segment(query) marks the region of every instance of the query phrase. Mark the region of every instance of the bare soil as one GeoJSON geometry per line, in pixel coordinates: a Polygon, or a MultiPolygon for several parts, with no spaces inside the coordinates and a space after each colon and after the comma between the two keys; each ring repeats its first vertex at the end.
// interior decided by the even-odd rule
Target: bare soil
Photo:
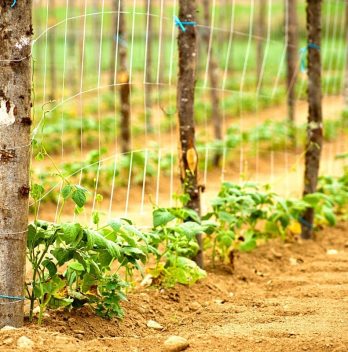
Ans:
{"type": "Polygon", "coordinates": [[[318,233],[315,241],[303,242],[295,238],[285,243],[279,240],[272,240],[250,253],[237,254],[234,267],[221,265],[214,268],[208,267],[208,278],[191,287],[179,286],[173,289],[138,288],[129,295],[129,301],[124,304],[126,316],[123,321],[109,321],[96,317],[86,308],[76,312],[50,312],[42,327],[28,324],[22,329],[0,332],[0,351],[15,351],[17,338],[24,335],[35,341],[33,351],[131,351],[163,351],[163,343],[169,335],[179,335],[188,339],[190,346],[186,351],[314,351],[348,351],[348,222],[333,228],[328,228],[318,233]],[[155,320],[163,326],[163,331],[149,329],[146,324],[149,319],[155,320]]]}

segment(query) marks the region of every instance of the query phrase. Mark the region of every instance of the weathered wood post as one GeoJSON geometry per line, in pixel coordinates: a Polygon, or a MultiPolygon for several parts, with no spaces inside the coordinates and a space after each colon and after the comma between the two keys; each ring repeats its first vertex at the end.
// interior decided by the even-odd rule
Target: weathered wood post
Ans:
{"type": "Polygon", "coordinates": [[[298,32],[297,25],[298,27],[297,14],[297,0],[286,0],[286,15],[285,22],[286,20],[287,50],[287,93],[288,115],[288,119],[292,125],[295,121],[296,95],[295,87],[296,87],[298,64],[298,32]]]}
{"type": "Polygon", "coordinates": [[[259,86],[262,79],[261,75],[264,57],[264,47],[266,32],[266,24],[267,4],[266,0],[259,0],[258,14],[257,21],[257,41],[256,64],[256,71],[257,79],[256,81],[259,86]]]}
{"type": "MultiPolygon", "coordinates": [[[[304,194],[305,195],[316,192],[323,140],[322,96],[321,81],[321,54],[320,50],[321,40],[321,0],[307,0],[307,7],[308,53],[308,99],[309,109],[307,131],[307,139],[305,157],[304,194]]],[[[309,240],[312,236],[312,231],[314,219],[314,209],[310,208],[305,213],[302,220],[302,237],[309,240]]]]}
{"type": "Polygon", "coordinates": [[[127,57],[128,51],[126,41],[126,26],[124,10],[124,4],[123,0],[119,1],[119,22],[117,38],[119,58],[119,68],[117,84],[120,84],[120,94],[121,116],[120,128],[121,130],[121,149],[123,153],[129,152],[131,148],[131,137],[130,114],[130,86],[128,69],[127,64],[127,57]]]}
{"type": "MultiPolygon", "coordinates": [[[[181,181],[184,192],[190,196],[190,200],[187,205],[199,214],[201,210],[200,197],[200,188],[198,182],[198,156],[195,145],[194,99],[195,95],[196,67],[197,45],[197,33],[195,25],[186,25],[182,24],[178,27],[179,33],[178,37],[179,59],[179,73],[177,91],[178,127],[179,127],[179,157],[181,177],[181,181]]],[[[179,21],[194,23],[197,9],[196,4],[196,0],[179,0],[179,21]]],[[[198,265],[203,266],[203,254],[201,249],[196,259],[198,265]]],[[[197,239],[202,250],[202,236],[198,235],[197,239]]]]}
{"type": "Polygon", "coordinates": [[[346,0],[345,20],[346,36],[346,56],[345,75],[344,95],[344,107],[345,111],[348,111],[348,0],[346,0]]]}
{"type": "Polygon", "coordinates": [[[1,40],[0,61],[0,328],[6,325],[18,327],[23,324],[23,305],[26,241],[28,221],[29,175],[30,147],[31,103],[31,39],[33,30],[32,25],[32,0],[19,1],[12,7],[10,1],[2,1],[0,5],[0,36],[1,40]]]}

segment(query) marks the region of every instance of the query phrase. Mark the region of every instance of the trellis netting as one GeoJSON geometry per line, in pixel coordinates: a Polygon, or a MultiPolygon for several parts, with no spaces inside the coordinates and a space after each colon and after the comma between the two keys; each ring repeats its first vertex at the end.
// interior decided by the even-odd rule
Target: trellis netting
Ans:
{"type": "MultiPolygon", "coordinates": [[[[66,182],[81,185],[89,190],[86,211],[79,216],[87,222],[91,221],[91,214],[97,210],[106,218],[119,217],[131,218],[140,226],[151,226],[151,211],[154,205],[166,206],[175,204],[175,195],[181,192],[178,170],[177,91],[178,58],[177,35],[189,25],[195,26],[198,34],[198,54],[191,59],[197,62],[195,112],[200,183],[206,187],[201,202],[204,211],[218,192],[221,181],[241,182],[248,181],[270,184],[276,192],[289,196],[301,194],[303,186],[303,162],[307,102],[305,1],[297,1],[298,43],[296,62],[296,119],[295,124],[296,144],[290,136],[294,129],[287,123],[287,87],[288,1],[225,0],[199,1],[196,22],[184,24],[178,17],[178,0],[75,0],[36,0],[34,4],[33,86],[34,96],[33,108],[34,112],[32,176],[32,183],[45,187],[40,199],[38,217],[46,220],[71,219],[74,211],[67,205],[61,214],[63,199],[58,193],[66,182]]],[[[343,92],[347,52],[345,5],[343,0],[324,0],[323,6],[322,44],[320,48],[323,62],[323,103],[325,124],[325,143],[322,156],[321,174],[340,175],[347,161],[336,156],[348,151],[345,120],[341,116],[344,109],[343,92]]]]}

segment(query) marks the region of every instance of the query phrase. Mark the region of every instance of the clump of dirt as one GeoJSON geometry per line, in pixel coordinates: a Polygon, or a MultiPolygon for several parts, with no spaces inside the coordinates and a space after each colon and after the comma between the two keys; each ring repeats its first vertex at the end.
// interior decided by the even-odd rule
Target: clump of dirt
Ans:
{"type": "Polygon", "coordinates": [[[29,323],[22,329],[0,332],[0,351],[15,351],[18,337],[25,336],[33,341],[32,351],[163,351],[163,343],[170,335],[178,335],[188,339],[190,346],[186,351],[348,351],[348,224],[342,224],[335,228],[327,228],[317,235],[316,241],[306,241],[294,240],[285,244],[280,240],[272,240],[250,253],[236,254],[234,271],[228,266],[208,267],[208,278],[191,287],[179,286],[173,289],[141,288],[131,293],[124,305],[126,316],[123,321],[109,321],[96,317],[87,307],[73,312],[50,312],[42,327],[29,323]],[[154,320],[162,326],[161,330],[150,329],[147,325],[148,320],[154,320]]]}

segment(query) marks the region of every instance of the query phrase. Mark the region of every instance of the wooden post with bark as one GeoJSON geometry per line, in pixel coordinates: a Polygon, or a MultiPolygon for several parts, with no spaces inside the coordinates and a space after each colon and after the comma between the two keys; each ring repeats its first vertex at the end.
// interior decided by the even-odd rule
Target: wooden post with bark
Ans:
{"type": "Polygon", "coordinates": [[[118,0],[112,0],[112,12],[113,10],[112,19],[112,27],[111,48],[110,69],[109,67],[110,74],[109,78],[110,90],[112,93],[115,89],[115,82],[116,66],[117,44],[118,40],[117,35],[119,28],[119,20],[118,22],[119,17],[118,0]]]}
{"type": "MultiPolygon", "coordinates": [[[[209,77],[211,86],[210,88],[212,112],[212,117],[214,132],[214,138],[217,140],[223,140],[222,121],[222,116],[220,108],[220,100],[218,88],[219,78],[219,68],[213,52],[213,48],[211,44],[211,31],[210,0],[203,0],[204,16],[204,24],[206,27],[203,35],[203,39],[208,49],[208,57],[209,61],[208,65],[209,77]]],[[[216,152],[214,156],[214,160],[213,162],[214,166],[218,166],[222,155],[220,152],[216,152]]]]}
{"type": "Polygon", "coordinates": [[[26,237],[28,225],[29,172],[30,150],[31,98],[31,44],[33,31],[32,24],[32,0],[18,1],[12,9],[11,2],[3,1],[0,6],[0,37],[1,41],[0,62],[0,328],[7,325],[18,327],[23,326],[23,303],[25,272],[26,237]]]}
{"type": "MultiPolygon", "coordinates": [[[[305,195],[316,192],[317,184],[323,140],[322,96],[321,81],[321,54],[320,50],[321,40],[321,12],[322,0],[307,0],[307,19],[308,41],[308,98],[309,110],[307,130],[307,139],[305,157],[304,194],[305,195]]],[[[302,219],[302,238],[309,239],[312,237],[314,218],[314,209],[309,208],[305,213],[302,219]]]]}
{"type": "Polygon", "coordinates": [[[345,19],[346,25],[345,23],[346,33],[346,58],[345,73],[345,77],[344,96],[344,107],[345,111],[348,111],[348,0],[346,0],[346,6],[345,19]]]}
{"type": "MultiPolygon", "coordinates": [[[[184,31],[179,27],[178,43],[179,53],[179,71],[177,91],[178,124],[179,134],[179,157],[181,181],[185,194],[189,195],[190,199],[187,206],[200,214],[201,210],[200,193],[200,187],[198,183],[198,156],[195,144],[194,100],[195,95],[196,68],[197,64],[196,60],[197,54],[197,31],[195,26],[186,26],[184,31]]],[[[179,19],[183,22],[195,22],[196,10],[197,12],[196,0],[179,0],[179,19]]],[[[197,265],[203,266],[202,236],[198,234],[197,239],[201,249],[196,258],[197,265]]]]}
{"type": "Polygon", "coordinates": [[[292,126],[295,121],[296,97],[296,93],[295,89],[297,80],[298,62],[298,31],[297,8],[297,0],[286,0],[286,15],[285,22],[286,20],[287,40],[287,93],[288,115],[288,120],[292,126]]]}
{"type": "Polygon", "coordinates": [[[126,29],[126,25],[124,11],[124,5],[123,0],[119,1],[119,23],[118,27],[117,40],[119,59],[119,69],[117,82],[120,86],[120,92],[121,120],[120,124],[121,136],[121,147],[122,153],[126,153],[130,151],[131,147],[131,138],[130,115],[130,86],[127,59],[126,29]]]}
{"type": "Polygon", "coordinates": [[[266,11],[267,7],[266,2],[268,0],[259,0],[259,4],[257,24],[257,41],[256,64],[256,73],[257,81],[256,79],[258,86],[260,83],[258,82],[262,79],[261,75],[264,56],[264,44],[266,32],[266,11]]]}
{"type": "Polygon", "coordinates": [[[152,131],[153,127],[152,120],[152,77],[153,69],[152,65],[153,59],[152,61],[153,33],[153,17],[152,19],[153,11],[153,3],[152,5],[153,0],[145,0],[146,12],[147,12],[146,31],[146,66],[145,79],[146,83],[144,88],[145,90],[145,114],[146,124],[148,131],[152,131]]]}

